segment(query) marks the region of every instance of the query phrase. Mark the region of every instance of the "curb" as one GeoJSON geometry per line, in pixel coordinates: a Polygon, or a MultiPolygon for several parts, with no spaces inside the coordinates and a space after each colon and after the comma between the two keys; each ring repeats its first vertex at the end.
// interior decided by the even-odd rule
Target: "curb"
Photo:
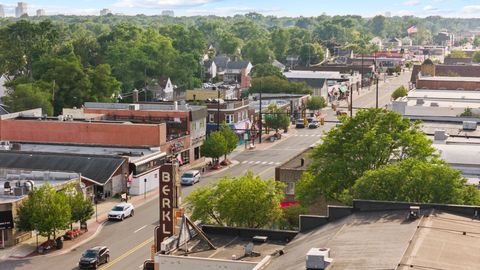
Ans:
{"type": "Polygon", "coordinates": [[[211,176],[221,173],[226,170],[231,168],[239,164],[240,164],[240,162],[236,160],[231,160],[232,164],[229,165],[219,170],[217,170],[203,174],[202,176],[208,177],[211,176]]]}

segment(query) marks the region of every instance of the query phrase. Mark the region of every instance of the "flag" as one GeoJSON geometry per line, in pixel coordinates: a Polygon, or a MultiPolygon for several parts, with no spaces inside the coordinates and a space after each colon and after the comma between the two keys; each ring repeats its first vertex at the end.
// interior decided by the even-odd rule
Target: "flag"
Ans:
{"type": "Polygon", "coordinates": [[[418,31],[416,26],[411,26],[411,27],[407,29],[407,32],[410,36],[410,34],[417,33],[418,31]]]}
{"type": "Polygon", "coordinates": [[[127,179],[127,183],[131,184],[133,180],[133,172],[131,172],[127,179]]]}
{"type": "Polygon", "coordinates": [[[179,153],[176,158],[180,165],[183,165],[183,161],[181,156],[179,153]]]}

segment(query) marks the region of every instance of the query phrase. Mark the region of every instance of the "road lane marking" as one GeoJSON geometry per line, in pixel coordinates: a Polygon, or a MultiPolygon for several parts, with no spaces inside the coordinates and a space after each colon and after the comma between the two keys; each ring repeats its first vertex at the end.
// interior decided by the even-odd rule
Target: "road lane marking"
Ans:
{"type": "Polygon", "coordinates": [[[120,256],[113,260],[107,264],[97,269],[101,270],[105,270],[109,268],[119,262],[132,254],[138,250],[151,242],[153,242],[154,238],[155,237],[150,237],[149,239],[140,244],[135,247],[124,253],[120,256]]]}
{"type": "Polygon", "coordinates": [[[145,225],[143,226],[138,229],[133,232],[136,233],[143,229],[147,227],[147,225],[145,225]]]}

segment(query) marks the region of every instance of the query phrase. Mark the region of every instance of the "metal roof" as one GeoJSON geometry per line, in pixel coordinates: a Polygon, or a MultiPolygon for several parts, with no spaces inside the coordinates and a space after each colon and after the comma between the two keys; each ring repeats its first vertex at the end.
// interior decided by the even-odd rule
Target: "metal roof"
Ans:
{"type": "Polygon", "coordinates": [[[120,157],[104,156],[72,155],[68,154],[52,153],[24,152],[10,151],[0,151],[0,167],[5,168],[14,168],[36,170],[42,170],[59,171],[80,173],[82,177],[103,186],[110,180],[113,175],[126,160],[125,158],[120,157]]]}

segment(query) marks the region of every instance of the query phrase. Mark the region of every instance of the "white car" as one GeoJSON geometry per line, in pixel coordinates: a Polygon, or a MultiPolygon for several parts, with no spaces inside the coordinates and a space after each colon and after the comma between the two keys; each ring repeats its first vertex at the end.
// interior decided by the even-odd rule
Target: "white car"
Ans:
{"type": "Polygon", "coordinates": [[[200,171],[196,170],[189,170],[191,171],[187,171],[182,175],[181,180],[181,184],[184,185],[192,185],[199,182],[200,180],[200,171]]]}
{"type": "Polygon", "coordinates": [[[130,217],[134,215],[134,208],[132,204],[130,203],[120,203],[113,207],[112,209],[108,214],[108,219],[110,220],[114,219],[119,220],[123,220],[127,217],[130,217]]]}

